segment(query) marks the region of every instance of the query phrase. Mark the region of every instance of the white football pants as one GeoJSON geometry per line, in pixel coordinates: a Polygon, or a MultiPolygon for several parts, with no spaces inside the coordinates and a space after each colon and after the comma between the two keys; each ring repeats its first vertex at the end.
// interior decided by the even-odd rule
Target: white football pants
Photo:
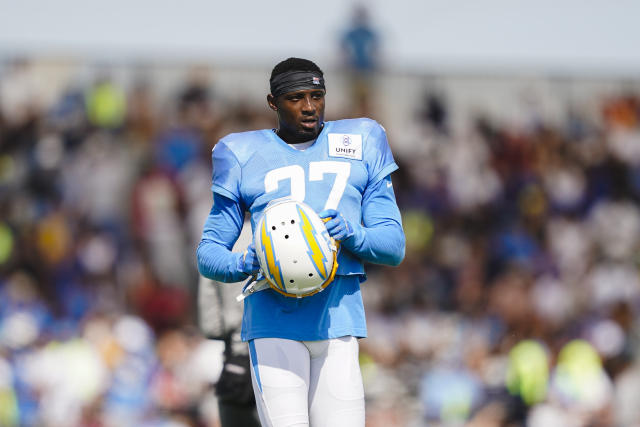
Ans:
{"type": "Polygon", "coordinates": [[[252,368],[251,373],[259,416],[263,427],[285,427],[300,426],[323,427],[365,427],[365,409],[363,384],[358,359],[358,340],[354,337],[349,336],[334,339],[315,341],[298,341],[275,338],[264,338],[251,340],[249,344],[252,368]]]}

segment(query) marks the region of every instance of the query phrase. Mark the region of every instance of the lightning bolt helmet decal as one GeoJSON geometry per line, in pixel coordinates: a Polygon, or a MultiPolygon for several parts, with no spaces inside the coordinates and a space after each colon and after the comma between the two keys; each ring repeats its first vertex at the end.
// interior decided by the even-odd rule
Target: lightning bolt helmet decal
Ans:
{"type": "Polygon", "coordinates": [[[329,235],[323,222],[312,208],[303,203],[287,199],[278,201],[267,206],[255,229],[254,242],[261,267],[261,272],[271,288],[282,295],[299,298],[310,296],[325,289],[333,280],[337,267],[337,244],[329,235]]]}

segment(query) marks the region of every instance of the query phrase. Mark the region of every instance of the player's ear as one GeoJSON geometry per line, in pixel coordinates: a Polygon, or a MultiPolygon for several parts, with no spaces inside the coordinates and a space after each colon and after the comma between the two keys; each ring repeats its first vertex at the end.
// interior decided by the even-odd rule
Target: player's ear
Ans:
{"type": "Polygon", "coordinates": [[[277,111],[278,109],[275,103],[275,98],[273,95],[269,94],[267,96],[267,102],[269,106],[272,110],[277,111]]]}

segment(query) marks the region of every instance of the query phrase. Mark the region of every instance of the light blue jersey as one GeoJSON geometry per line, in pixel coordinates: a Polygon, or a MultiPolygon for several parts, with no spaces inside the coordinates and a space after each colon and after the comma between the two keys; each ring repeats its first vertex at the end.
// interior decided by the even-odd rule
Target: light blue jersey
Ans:
{"type": "Polygon", "coordinates": [[[326,122],[315,143],[303,151],[296,150],[278,137],[272,129],[232,134],[220,140],[213,150],[213,177],[214,207],[208,219],[198,251],[198,265],[201,273],[216,280],[231,281],[238,280],[244,274],[235,270],[235,255],[229,252],[239,232],[244,211],[250,211],[252,227],[256,225],[268,203],[275,199],[288,197],[305,202],[317,212],[327,209],[336,209],[354,226],[355,235],[342,243],[338,258],[338,269],[335,281],[319,294],[300,299],[283,296],[270,289],[253,294],[245,299],[242,336],[246,340],[271,337],[299,340],[319,340],[349,335],[366,337],[366,325],[359,283],[364,280],[363,260],[388,264],[398,264],[404,255],[404,236],[389,174],[397,169],[383,128],[371,119],[353,119],[326,122]]]}

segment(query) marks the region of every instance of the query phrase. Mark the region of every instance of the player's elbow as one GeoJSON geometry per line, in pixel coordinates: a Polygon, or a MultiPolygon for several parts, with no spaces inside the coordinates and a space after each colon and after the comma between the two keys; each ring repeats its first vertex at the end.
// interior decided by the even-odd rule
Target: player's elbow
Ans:
{"type": "Polygon", "coordinates": [[[403,247],[399,254],[394,258],[391,264],[391,266],[399,266],[402,262],[403,261],[405,256],[405,252],[404,247],[403,247]]]}
{"type": "Polygon", "coordinates": [[[404,259],[405,255],[405,240],[403,232],[402,235],[401,242],[390,258],[390,265],[393,266],[397,266],[401,264],[404,259]]]}
{"type": "Polygon", "coordinates": [[[206,241],[202,240],[199,244],[196,250],[197,267],[200,274],[205,277],[210,278],[211,275],[210,270],[208,267],[209,263],[207,261],[208,258],[207,253],[208,253],[206,241]]]}
{"type": "Polygon", "coordinates": [[[403,260],[405,256],[405,236],[402,228],[398,226],[399,227],[394,227],[394,236],[390,241],[396,243],[388,246],[385,256],[385,264],[392,266],[398,266],[403,260]]]}

